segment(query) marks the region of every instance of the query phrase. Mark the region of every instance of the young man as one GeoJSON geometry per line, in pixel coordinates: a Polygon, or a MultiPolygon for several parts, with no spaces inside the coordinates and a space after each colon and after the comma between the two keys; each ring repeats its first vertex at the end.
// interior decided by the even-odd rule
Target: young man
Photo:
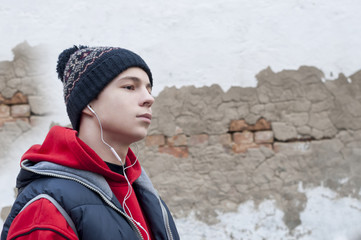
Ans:
{"type": "Polygon", "coordinates": [[[153,81],[150,69],[140,56],[126,49],[107,47],[93,47],[75,46],[62,52],[59,57],[57,69],[58,74],[64,85],[64,97],[67,110],[73,129],[56,126],[51,129],[42,145],[34,145],[21,158],[21,170],[17,179],[18,196],[4,225],[0,240],[11,239],[87,239],[180,239],[170,212],[155,190],[135,155],[129,147],[133,143],[145,137],[152,118],[151,109],[154,99],[151,95],[153,81]]]}

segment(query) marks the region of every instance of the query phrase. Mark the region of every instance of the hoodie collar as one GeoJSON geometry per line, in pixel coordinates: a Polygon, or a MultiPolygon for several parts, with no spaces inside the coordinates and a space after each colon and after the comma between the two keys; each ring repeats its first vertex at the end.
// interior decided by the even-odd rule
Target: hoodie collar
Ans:
{"type": "MultiPolygon", "coordinates": [[[[71,168],[92,172],[104,176],[107,181],[121,182],[125,180],[124,176],[111,171],[104,161],[98,156],[96,152],[91,149],[87,144],[77,137],[77,131],[71,129],[58,126],[54,126],[50,130],[44,141],[41,145],[34,145],[23,155],[21,161],[28,160],[35,162],[40,162],[45,161],[71,168]]],[[[125,163],[128,166],[134,165],[127,169],[127,174],[128,180],[132,183],[141,175],[141,168],[134,153],[129,148],[125,163]]]]}

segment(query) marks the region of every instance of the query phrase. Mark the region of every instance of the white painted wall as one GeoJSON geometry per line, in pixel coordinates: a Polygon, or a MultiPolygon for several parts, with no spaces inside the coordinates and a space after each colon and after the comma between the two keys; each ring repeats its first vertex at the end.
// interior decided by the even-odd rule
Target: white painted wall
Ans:
{"type": "MultiPolygon", "coordinates": [[[[254,75],[269,65],[275,72],[284,69],[296,69],[302,65],[313,65],[323,70],[327,79],[335,77],[341,72],[348,76],[361,69],[361,26],[360,22],[361,2],[357,0],[253,0],[180,0],[176,1],[146,0],[131,1],[117,0],[100,1],[90,0],[31,0],[0,0],[0,61],[13,59],[11,49],[17,44],[26,40],[31,45],[46,44],[53,50],[49,59],[54,76],[54,85],[48,88],[50,95],[57,96],[56,109],[63,107],[60,81],[56,79],[55,69],[57,54],[74,44],[119,46],[131,49],[139,53],[149,64],[155,77],[155,96],[166,86],[202,85],[220,84],[225,91],[232,85],[243,86],[256,86],[254,75]]],[[[249,239],[345,239],[358,239],[360,232],[356,226],[361,220],[361,202],[355,199],[345,198],[340,199],[326,188],[305,189],[310,202],[302,214],[302,225],[296,229],[294,235],[289,235],[282,221],[283,214],[269,201],[264,202],[259,209],[255,209],[251,202],[241,205],[238,213],[231,213],[220,217],[220,223],[213,226],[206,226],[191,217],[178,220],[179,229],[184,239],[240,239],[240,235],[249,239]],[[314,222],[319,220],[319,211],[330,213],[322,218],[327,222],[314,222]],[[349,216],[347,222],[342,219],[345,215],[349,216]]],[[[23,151],[31,144],[41,142],[48,126],[48,122],[42,129],[35,129],[14,143],[6,160],[0,172],[0,181],[10,183],[0,186],[0,208],[13,203],[12,188],[18,169],[18,163],[13,159],[19,159],[23,151]]],[[[62,116],[66,120],[64,108],[62,116]]]]}
{"type": "MultiPolygon", "coordinates": [[[[57,54],[62,50],[75,44],[100,45],[111,45],[129,48],[141,54],[149,64],[155,76],[155,95],[166,86],[175,86],[192,85],[201,86],[219,83],[225,91],[232,85],[245,86],[256,86],[254,75],[269,65],[276,72],[285,69],[296,69],[301,65],[311,65],[320,68],[328,79],[337,76],[341,72],[350,75],[361,68],[361,49],[359,45],[361,37],[361,26],[360,22],[361,2],[357,0],[257,0],[253,1],[243,0],[180,0],[176,1],[148,0],[129,1],[119,0],[98,1],[94,0],[56,0],[52,1],[42,0],[18,0],[14,1],[0,0],[0,27],[1,31],[0,46],[0,60],[12,59],[11,49],[17,44],[25,40],[31,45],[43,43],[48,44],[57,54]]],[[[56,56],[52,58],[55,67],[56,56]]]]}

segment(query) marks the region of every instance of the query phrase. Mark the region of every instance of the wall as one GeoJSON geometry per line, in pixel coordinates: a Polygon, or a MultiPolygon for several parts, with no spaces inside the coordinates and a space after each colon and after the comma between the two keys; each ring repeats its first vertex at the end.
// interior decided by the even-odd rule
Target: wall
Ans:
{"type": "Polygon", "coordinates": [[[44,57],[46,53],[43,46],[31,47],[25,42],[13,48],[14,57],[13,61],[4,61],[0,62],[0,134],[0,157],[4,157],[11,143],[25,132],[29,130],[40,118],[49,113],[49,108],[46,107],[48,102],[44,97],[44,88],[41,87],[47,72],[44,68],[44,57]]]}
{"type": "MultiPolygon", "coordinates": [[[[177,88],[166,88],[157,96],[153,109],[153,119],[147,138],[133,147],[156,187],[175,215],[183,238],[190,239],[240,239],[244,237],[252,239],[261,239],[266,236],[270,239],[307,239],[321,233],[321,237],[332,236],[338,230],[349,229],[343,236],[354,236],[345,239],[358,239],[361,235],[357,229],[346,227],[358,224],[359,218],[350,218],[347,226],[336,219],[351,208],[359,214],[360,205],[361,167],[360,161],[361,125],[361,72],[355,73],[348,78],[341,74],[335,81],[323,81],[324,75],[318,68],[304,66],[296,70],[286,70],[275,74],[269,67],[257,74],[257,87],[232,87],[226,93],[217,85],[199,88],[192,86],[177,88]],[[329,198],[323,198],[316,206],[319,213],[311,216],[316,222],[305,223],[304,213],[309,213],[308,208],[316,198],[313,191],[320,187],[327,189],[329,198]],[[322,217],[336,205],[340,211],[328,222],[338,224],[334,229],[322,217]],[[260,213],[254,212],[247,215],[248,219],[237,220],[242,215],[246,215],[246,210],[239,211],[251,203],[250,208],[264,213],[260,219],[252,220],[260,213]],[[319,221],[329,233],[320,232],[319,221]],[[264,219],[272,219],[273,224],[264,225],[264,219]],[[352,201],[339,206],[339,200],[352,201]],[[321,207],[330,203],[332,207],[326,210],[321,207]],[[224,224],[224,217],[228,218],[232,223],[224,224]],[[203,223],[202,228],[188,230],[203,223]],[[260,235],[259,229],[268,230],[260,235]],[[275,238],[269,237],[277,231],[275,238]]],[[[46,81],[46,71],[35,71],[32,65],[39,69],[46,65],[36,53],[43,53],[41,47],[33,48],[24,43],[14,48],[15,59],[11,62],[1,62],[1,108],[6,110],[2,114],[1,143],[2,149],[10,149],[10,141],[22,146],[26,136],[34,142],[41,142],[50,124],[32,121],[35,117],[57,119],[45,106],[52,106],[51,101],[41,107],[36,100],[45,98],[46,93],[36,88],[46,81]],[[26,110],[20,116],[13,109],[20,106],[26,110]],[[42,134],[32,129],[41,125],[42,134]],[[16,133],[7,129],[17,128],[16,133]]],[[[19,158],[8,159],[4,151],[0,157],[15,166],[0,170],[3,179],[11,169],[16,175],[19,158]]],[[[1,190],[8,198],[13,199],[8,190],[1,190]]],[[[14,182],[13,176],[1,181],[14,182]]],[[[6,215],[8,208],[3,208],[2,216],[6,215]]],[[[6,188],[14,188],[11,183],[6,188]]]]}
{"type": "Polygon", "coordinates": [[[262,71],[257,75],[258,83],[256,88],[233,87],[225,93],[216,85],[201,88],[189,87],[164,89],[157,98],[153,108],[154,114],[152,126],[144,143],[144,164],[155,184],[178,217],[184,217],[194,210],[198,219],[210,224],[216,224],[218,214],[237,210],[239,205],[253,199],[258,204],[267,199],[274,199],[277,205],[284,213],[283,219],[290,232],[301,224],[300,214],[306,207],[308,200],[305,193],[300,191],[300,183],[304,188],[322,185],[338,193],[339,198],[351,196],[360,200],[361,172],[360,164],[361,116],[361,71],[351,76],[351,83],[342,73],[337,80],[322,82],[323,74],[318,68],[304,66],[296,70],[291,70],[275,73],[269,68],[262,71]]]}

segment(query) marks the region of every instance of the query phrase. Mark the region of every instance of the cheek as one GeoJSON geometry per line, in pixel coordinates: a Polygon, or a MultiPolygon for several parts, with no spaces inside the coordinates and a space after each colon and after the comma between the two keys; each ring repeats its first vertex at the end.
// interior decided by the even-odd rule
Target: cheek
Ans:
{"type": "Polygon", "coordinates": [[[127,105],[127,99],[125,99],[119,96],[115,97],[109,94],[109,96],[107,96],[101,104],[103,108],[105,108],[106,111],[114,112],[114,113],[118,111],[123,111],[124,109],[127,105]]]}
{"type": "Polygon", "coordinates": [[[132,104],[134,100],[130,97],[131,96],[127,97],[123,95],[125,94],[119,93],[115,94],[111,94],[103,95],[102,98],[98,98],[99,101],[94,106],[97,113],[99,112],[98,116],[104,120],[104,121],[109,122],[114,122],[114,120],[118,120],[127,121],[127,116],[131,117],[134,113],[135,108],[134,104],[132,104]]]}
{"type": "Polygon", "coordinates": [[[115,103],[112,104],[107,105],[109,106],[104,106],[105,109],[103,119],[108,123],[118,123],[119,125],[123,125],[133,120],[131,119],[134,114],[133,115],[132,110],[130,107],[120,103],[117,104],[115,103]]]}

